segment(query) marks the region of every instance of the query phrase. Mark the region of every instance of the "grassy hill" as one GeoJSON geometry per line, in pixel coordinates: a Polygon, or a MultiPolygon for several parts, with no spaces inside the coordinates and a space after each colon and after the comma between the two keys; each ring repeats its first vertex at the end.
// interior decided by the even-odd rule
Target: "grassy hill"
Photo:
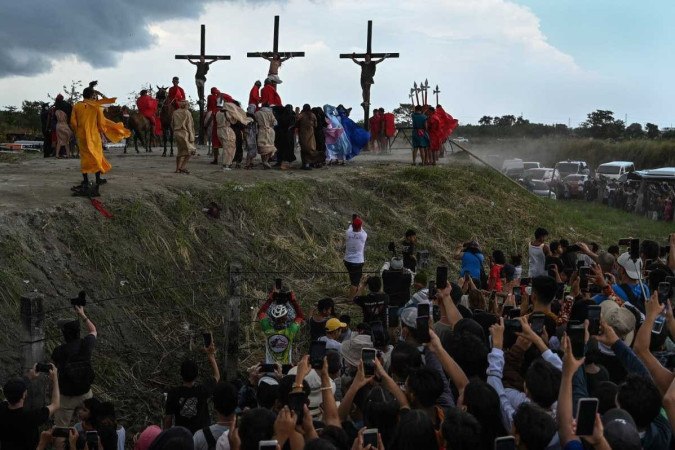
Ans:
{"type": "Polygon", "coordinates": [[[122,417],[137,425],[159,417],[163,391],[178,380],[178,365],[186,355],[205,361],[198,352],[203,328],[213,330],[216,342],[222,342],[222,320],[227,300],[229,263],[237,261],[244,267],[241,343],[241,368],[260,360],[263,343],[251,318],[279,271],[307,310],[322,296],[345,297],[347,275],[326,272],[342,271],[343,233],[353,212],[362,215],[368,235],[366,270],[377,270],[388,256],[387,242],[400,239],[406,228],[417,228],[420,247],[431,251],[432,267],[442,263],[457,268],[450,258],[456,244],[477,236],[485,249],[499,248],[508,253],[526,250],[526,242],[537,226],[547,227],[554,238],[583,239],[609,245],[624,237],[637,236],[664,241],[672,226],[585,203],[551,202],[534,197],[489,170],[463,166],[428,168],[374,165],[362,169],[354,168],[313,179],[268,181],[249,184],[223,183],[210,189],[170,190],[159,194],[104,201],[115,218],[107,220],[86,202],[73,208],[59,207],[0,215],[0,325],[7,331],[0,336],[0,364],[3,379],[18,370],[18,319],[20,294],[35,290],[45,294],[49,351],[59,342],[56,319],[71,316],[68,299],[84,288],[90,295],[89,315],[99,328],[100,339],[93,362],[98,373],[94,393],[115,401],[122,417]],[[213,200],[224,207],[220,219],[208,219],[201,209],[213,200]]]}

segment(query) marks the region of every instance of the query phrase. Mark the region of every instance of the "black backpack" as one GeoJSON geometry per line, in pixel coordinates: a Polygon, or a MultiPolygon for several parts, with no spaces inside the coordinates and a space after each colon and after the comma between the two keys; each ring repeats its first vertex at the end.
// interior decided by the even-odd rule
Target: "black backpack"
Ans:
{"type": "Polygon", "coordinates": [[[89,388],[94,380],[95,374],[89,357],[84,354],[83,349],[84,345],[81,340],[79,350],[73,355],[68,358],[63,366],[62,371],[63,376],[74,384],[80,386],[85,386],[89,388]]]}

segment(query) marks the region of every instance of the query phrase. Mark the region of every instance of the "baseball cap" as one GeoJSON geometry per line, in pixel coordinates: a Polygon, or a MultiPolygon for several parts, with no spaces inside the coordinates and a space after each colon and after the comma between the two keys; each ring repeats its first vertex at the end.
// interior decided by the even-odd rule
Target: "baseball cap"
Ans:
{"type": "Polygon", "coordinates": [[[635,315],[628,309],[626,307],[620,306],[615,302],[611,300],[606,300],[601,303],[601,318],[604,323],[612,327],[620,338],[628,345],[630,346],[633,340],[636,323],[635,315]]]}
{"type": "Polygon", "coordinates": [[[408,307],[400,309],[400,321],[405,325],[410,328],[416,328],[417,312],[417,307],[408,307]]]}
{"type": "Polygon", "coordinates": [[[626,253],[621,254],[617,260],[618,264],[623,267],[627,274],[631,279],[637,280],[641,279],[642,265],[642,260],[639,258],[635,261],[632,260],[629,252],[624,252],[626,253]]]}
{"type": "Polygon", "coordinates": [[[391,259],[390,264],[390,269],[395,270],[399,270],[403,269],[403,261],[400,257],[395,257],[391,259]]]}
{"type": "Polygon", "coordinates": [[[335,318],[330,318],[326,323],[325,327],[326,331],[331,332],[341,328],[346,328],[347,324],[340,321],[339,319],[335,318]]]}
{"type": "Polygon", "coordinates": [[[16,403],[20,400],[24,393],[27,389],[26,383],[20,378],[12,378],[5,383],[3,387],[3,392],[6,398],[11,404],[16,403]]]}
{"type": "Polygon", "coordinates": [[[363,223],[362,219],[359,217],[357,217],[353,219],[352,224],[352,228],[355,230],[360,230],[361,226],[362,228],[363,223]]]}
{"type": "Polygon", "coordinates": [[[629,450],[639,450],[642,448],[640,436],[635,423],[629,413],[622,409],[615,408],[606,412],[602,417],[604,431],[604,435],[609,444],[612,449],[629,450]]]}

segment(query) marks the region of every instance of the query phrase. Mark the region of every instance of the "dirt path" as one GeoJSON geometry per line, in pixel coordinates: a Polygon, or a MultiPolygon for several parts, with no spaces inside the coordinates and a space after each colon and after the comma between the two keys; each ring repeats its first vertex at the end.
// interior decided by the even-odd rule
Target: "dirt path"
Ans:
{"type": "MultiPolygon", "coordinates": [[[[370,166],[411,164],[410,150],[396,148],[385,154],[363,153],[346,165],[305,171],[300,169],[299,158],[288,171],[272,170],[263,170],[259,163],[253,170],[235,170],[223,172],[220,166],[209,165],[210,159],[205,148],[198,151],[201,155],[192,159],[189,164],[190,175],[174,173],[175,158],[161,157],[161,150],[156,148],[150,153],[137,154],[131,148],[126,155],[120,147],[107,150],[106,155],[114,168],[105,177],[109,182],[101,188],[101,200],[108,198],[131,197],[141,194],[161,191],[167,188],[188,188],[192,186],[204,188],[225,181],[239,181],[243,183],[283,178],[290,179],[339,177],[346,172],[359,171],[370,166]]],[[[71,197],[70,187],[81,182],[78,159],[45,159],[36,155],[18,163],[0,163],[0,214],[9,212],[40,208],[48,208],[81,202],[82,198],[71,197]]],[[[440,163],[445,165],[455,158],[446,156],[440,163]]]]}

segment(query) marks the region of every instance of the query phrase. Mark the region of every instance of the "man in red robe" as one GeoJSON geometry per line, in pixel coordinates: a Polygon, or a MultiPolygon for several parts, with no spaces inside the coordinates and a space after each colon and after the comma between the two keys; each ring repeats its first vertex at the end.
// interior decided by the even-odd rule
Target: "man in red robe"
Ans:
{"type": "Polygon", "coordinates": [[[211,111],[215,115],[219,109],[217,103],[218,105],[218,99],[220,95],[220,91],[216,87],[212,87],[210,91],[210,95],[207,96],[207,111],[211,111]]]}
{"type": "MultiPolygon", "coordinates": [[[[369,120],[370,141],[369,144],[372,149],[376,148],[375,147],[375,142],[379,142],[379,136],[381,132],[381,127],[382,123],[380,114],[379,109],[375,109],[373,116],[369,120]]],[[[382,150],[378,145],[378,150],[382,150]]]]}
{"type": "Polygon", "coordinates": [[[173,87],[169,88],[168,95],[168,99],[175,109],[179,109],[179,102],[186,99],[185,93],[182,87],[179,86],[179,77],[173,77],[172,81],[173,87]]]}
{"type": "Polygon", "coordinates": [[[270,106],[283,106],[281,99],[276,89],[276,83],[272,80],[266,78],[265,85],[261,92],[261,97],[260,101],[264,106],[266,104],[270,106]]]}
{"type": "Polygon", "coordinates": [[[158,101],[150,96],[146,90],[142,90],[140,93],[140,97],[136,100],[136,105],[141,115],[142,115],[149,120],[154,131],[154,127],[155,129],[156,116],[158,105],[158,101]]]}
{"type": "Polygon", "coordinates": [[[428,120],[427,122],[428,132],[430,139],[430,150],[427,163],[433,165],[437,162],[443,141],[442,138],[442,123],[438,113],[433,107],[429,106],[427,112],[428,120]]]}
{"type": "Polygon", "coordinates": [[[262,84],[258,79],[254,84],[250,91],[249,96],[248,104],[249,108],[254,106],[253,113],[257,110],[261,101],[261,97],[260,90],[262,84]]]}

